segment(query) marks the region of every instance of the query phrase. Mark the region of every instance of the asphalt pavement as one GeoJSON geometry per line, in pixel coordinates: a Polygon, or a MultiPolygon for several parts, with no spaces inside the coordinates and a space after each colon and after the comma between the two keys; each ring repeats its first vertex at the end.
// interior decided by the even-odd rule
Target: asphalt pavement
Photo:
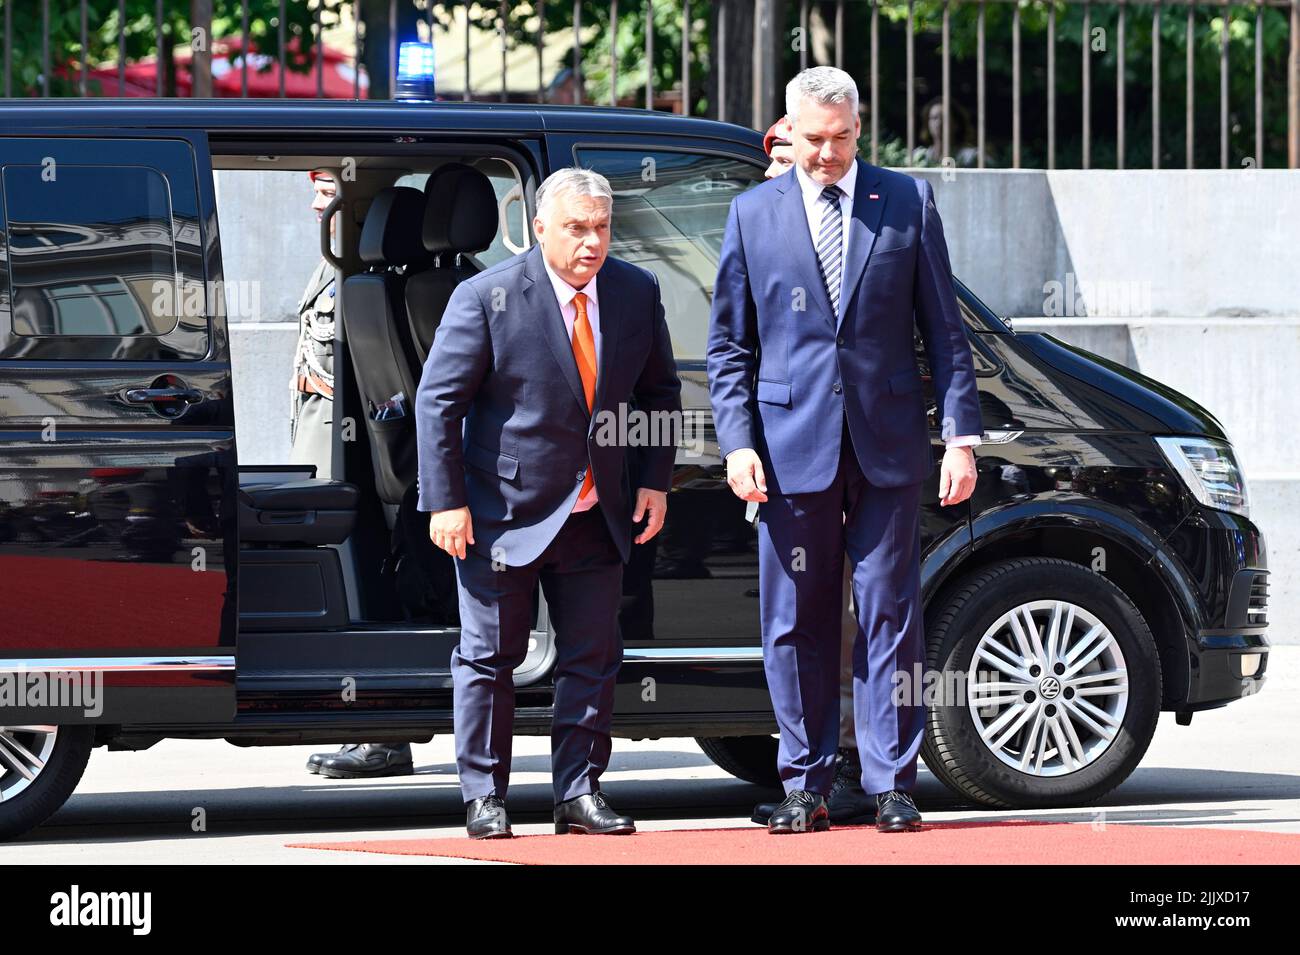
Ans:
{"type": "MultiPolygon", "coordinates": [[[[463,836],[464,814],[455,774],[452,739],[447,735],[414,747],[416,772],[410,776],[376,780],[331,780],[306,773],[303,763],[311,752],[335,746],[237,747],[222,741],[166,740],[143,752],[95,751],[78,791],[46,825],[16,842],[0,845],[0,864],[269,863],[360,864],[435,864],[459,860],[289,848],[288,843],[463,836]]],[[[1177,726],[1172,713],[1162,714],[1153,743],[1135,774],[1094,808],[989,812],[962,801],[921,768],[915,799],[927,822],[1017,819],[1193,827],[1225,827],[1300,834],[1300,645],[1272,649],[1267,682],[1260,693],[1221,709],[1198,713],[1189,727],[1177,726]]],[[[780,794],[736,780],[714,766],[691,739],[632,742],[618,739],[602,786],[618,809],[634,816],[640,830],[753,826],[748,817],[754,804],[780,794]]],[[[516,834],[552,833],[548,737],[517,737],[508,807],[516,834]]]]}

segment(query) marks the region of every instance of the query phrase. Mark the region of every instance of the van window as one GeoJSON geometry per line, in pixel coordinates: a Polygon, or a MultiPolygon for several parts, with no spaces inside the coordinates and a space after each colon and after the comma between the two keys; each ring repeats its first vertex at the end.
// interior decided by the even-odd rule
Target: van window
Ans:
{"type": "Polygon", "coordinates": [[[661,295],[677,360],[704,360],[712,297],[730,203],[737,195],[765,180],[762,166],[724,155],[667,150],[579,148],[577,154],[578,164],[599,172],[609,180],[614,194],[609,254],[654,271],[661,282],[661,295]]]}
{"type": "MultiPolygon", "coordinates": [[[[177,268],[172,211],[167,181],[157,170],[139,166],[6,165],[2,173],[4,220],[7,224],[8,277],[14,336],[163,336],[177,328],[176,278],[177,268]]],[[[64,353],[60,357],[92,357],[64,353]]]]}

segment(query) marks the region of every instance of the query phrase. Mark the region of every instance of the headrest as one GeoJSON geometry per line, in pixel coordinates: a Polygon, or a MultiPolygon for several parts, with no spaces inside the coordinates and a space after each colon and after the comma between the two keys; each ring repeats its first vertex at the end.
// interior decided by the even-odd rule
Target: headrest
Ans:
{"type": "Polygon", "coordinates": [[[365,217],[359,245],[359,257],[368,265],[405,265],[427,257],[421,242],[421,226],[424,213],[425,196],[421,190],[411,187],[384,187],[376,195],[365,217]]]}
{"type": "Polygon", "coordinates": [[[480,171],[462,163],[449,163],[434,170],[425,186],[426,204],[423,225],[423,248],[431,253],[458,252],[479,252],[489,247],[498,231],[498,213],[495,192],[489,178],[480,171]]]}

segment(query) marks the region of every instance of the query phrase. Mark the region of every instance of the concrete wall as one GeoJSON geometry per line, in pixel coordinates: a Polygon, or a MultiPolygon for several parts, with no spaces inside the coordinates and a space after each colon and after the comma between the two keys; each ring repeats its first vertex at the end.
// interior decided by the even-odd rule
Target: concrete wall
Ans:
{"type": "Polygon", "coordinates": [[[268,170],[263,172],[219,171],[214,175],[225,282],[233,287],[226,299],[232,323],[296,321],[296,305],[320,257],[319,250],[319,225],[311,208],[313,189],[306,173],[268,170]],[[245,282],[257,282],[252,295],[247,294],[245,282]],[[241,307],[245,300],[257,305],[255,310],[241,307]]]}
{"type": "Polygon", "coordinates": [[[906,170],[933,183],[955,273],[999,314],[1049,317],[1216,316],[1294,316],[1300,313],[1296,246],[1300,241],[1300,173],[1284,170],[1092,171],[934,170],[906,170]],[[1054,282],[1063,289],[1072,281],[1094,287],[1083,299],[1083,309],[1053,310],[1045,284],[1054,282]]]}
{"type": "Polygon", "coordinates": [[[289,322],[231,323],[231,339],[238,454],[242,464],[281,464],[289,461],[292,363],[297,336],[297,324],[289,322]]]}
{"type": "MultiPolygon", "coordinates": [[[[998,314],[1010,316],[1016,330],[1042,330],[1150,375],[1202,403],[1222,420],[1247,474],[1254,521],[1266,532],[1271,574],[1271,640],[1300,643],[1300,453],[1296,449],[1293,415],[1300,399],[1300,174],[1286,171],[956,171],[949,182],[937,170],[908,170],[933,180],[955,273],[998,314]]],[[[217,180],[227,281],[255,278],[262,283],[261,306],[256,316],[231,316],[240,459],[257,464],[287,461],[290,363],[296,334],[293,308],[316,261],[316,234],[309,186],[301,174],[221,174],[217,180]]]]}

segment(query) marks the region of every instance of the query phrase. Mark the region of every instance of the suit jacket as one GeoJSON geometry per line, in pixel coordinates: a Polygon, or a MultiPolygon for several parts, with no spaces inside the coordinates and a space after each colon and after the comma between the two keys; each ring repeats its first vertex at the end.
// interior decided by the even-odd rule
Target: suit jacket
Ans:
{"type": "Polygon", "coordinates": [[[675,459],[675,429],[658,445],[639,448],[632,466],[626,443],[610,443],[601,412],[626,417],[632,407],[660,420],[665,412],[680,416],[680,388],[657,278],[652,272],[608,256],[596,276],[602,332],[593,413],[589,413],[563,317],[537,245],[460,283],[452,294],[432,342],[415,399],[418,452],[418,510],[433,511],[469,505],[477,551],[512,567],[528,563],[543,552],[573,509],[590,461],[600,509],[625,562],[630,557],[635,487],[668,490],[675,459]]]}
{"type": "Polygon", "coordinates": [[[929,182],[858,160],[838,314],[832,314],[794,168],[736,197],[729,210],[712,305],[707,355],[711,403],[722,454],[746,446],[758,450],[771,490],[788,495],[825,490],[836,474],[845,416],[863,474],[877,486],[898,487],[925,479],[935,468],[912,332],[918,326],[925,345],[945,435],[981,434],[982,426],[973,361],[956,299],[942,226],[929,182]]]}

